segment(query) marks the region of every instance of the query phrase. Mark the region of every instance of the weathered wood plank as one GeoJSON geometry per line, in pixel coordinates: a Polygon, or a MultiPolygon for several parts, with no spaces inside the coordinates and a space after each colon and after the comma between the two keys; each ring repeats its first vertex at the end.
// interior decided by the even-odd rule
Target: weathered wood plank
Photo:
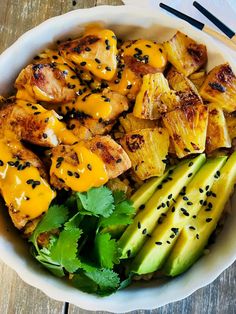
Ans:
{"type": "Polygon", "coordinates": [[[64,305],[62,302],[58,302],[51,299],[45,295],[37,289],[33,288],[26,284],[17,276],[15,272],[8,267],[1,263],[0,264],[0,277],[1,281],[0,290],[0,314],[24,314],[28,313],[47,314],[59,314],[64,312],[64,305]]]}
{"type": "MultiPolygon", "coordinates": [[[[89,7],[105,4],[114,5],[122,5],[122,0],[77,0],[73,5],[73,0],[0,0],[0,53],[18,38],[22,34],[29,29],[49,18],[78,8],[89,7]]],[[[139,313],[162,314],[176,313],[191,314],[205,313],[210,314],[236,314],[236,296],[235,292],[236,282],[236,263],[226,271],[212,284],[198,291],[188,298],[184,300],[165,306],[160,309],[152,311],[139,311],[139,313]]],[[[48,313],[63,313],[64,307],[63,303],[54,301],[47,297],[40,291],[27,285],[9,268],[0,262],[0,277],[1,281],[0,290],[0,314],[11,314],[20,313],[24,314],[33,313],[41,314],[48,313]]],[[[70,304],[69,309],[70,314],[80,313],[84,314],[88,312],[81,309],[70,304]]]]}

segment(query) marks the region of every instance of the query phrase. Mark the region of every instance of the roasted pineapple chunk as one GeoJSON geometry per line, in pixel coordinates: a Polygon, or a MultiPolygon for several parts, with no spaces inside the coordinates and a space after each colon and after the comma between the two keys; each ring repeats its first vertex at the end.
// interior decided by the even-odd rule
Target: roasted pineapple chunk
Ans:
{"type": "Polygon", "coordinates": [[[131,112],[124,117],[122,117],[119,119],[121,126],[124,130],[127,133],[131,131],[148,128],[155,128],[157,125],[157,121],[153,120],[142,119],[135,117],[131,112]]]}
{"type": "Polygon", "coordinates": [[[223,110],[217,104],[213,103],[212,103],[208,105],[208,123],[207,130],[206,147],[206,151],[209,153],[217,149],[217,148],[226,147],[231,147],[231,142],[227,127],[226,120],[224,116],[223,110]]]}
{"type": "Polygon", "coordinates": [[[121,140],[121,144],[127,153],[131,161],[133,169],[139,179],[144,180],[154,176],[161,176],[164,172],[166,164],[165,161],[167,153],[168,155],[169,137],[167,131],[163,128],[149,128],[127,133],[121,140]]]}
{"type": "Polygon", "coordinates": [[[154,74],[150,74],[144,75],[143,79],[143,83],[140,91],[137,96],[133,112],[134,116],[138,117],[138,118],[154,120],[160,118],[160,114],[166,111],[166,106],[161,103],[160,97],[162,93],[171,91],[169,87],[168,82],[162,73],[156,73],[154,74]]]}
{"type": "Polygon", "coordinates": [[[178,31],[169,41],[164,43],[164,47],[167,54],[167,58],[170,63],[180,72],[187,76],[188,76],[206,64],[207,60],[207,50],[205,45],[199,44],[197,43],[186,35],[178,31]]]}
{"type": "Polygon", "coordinates": [[[231,140],[235,138],[236,138],[236,113],[231,113],[233,114],[226,114],[225,117],[228,130],[229,135],[231,139],[231,140]]]}
{"type": "Polygon", "coordinates": [[[232,69],[228,63],[227,63],[214,67],[208,74],[200,90],[200,95],[206,100],[213,102],[219,103],[224,110],[230,113],[236,110],[236,79],[235,75],[232,70],[232,69]]]}
{"type": "Polygon", "coordinates": [[[196,88],[192,82],[184,75],[182,74],[175,70],[177,69],[172,68],[168,73],[167,78],[172,89],[173,88],[176,92],[180,99],[181,105],[194,105],[201,104],[203,103],[201,98],[196,88]]]}
{"type": "Polygon", "coordinates": [[[206,77],[206,73],[205,70],[201,70],[198,72],[196,72],[190,75],[189,78],[193,84],[194,84],[198,91],[199,91],[206,77]]]}
{"type": "Polygon", "coordinates": [[[208,108],[203,104],[193,106],[185,105],[170,112],[165,114],[163,117],[163,121],[166,128],[169,134],[173,141],[176,153],[179,158],[181,158],[190,154],[203,152],[205,149],[206,136],[208,117],[208,108]]]}
{"type": "Polygon", "coordinates": [[[174,110],[176,108],[181,106],[182,105],[180,97],[178,96],[178,92],[174,91],[175,90],[171,90],[167,92],[162,93],[160,97],[162,104],[163,109],[165,105],[166,112],[168,112],[174,110]]]}

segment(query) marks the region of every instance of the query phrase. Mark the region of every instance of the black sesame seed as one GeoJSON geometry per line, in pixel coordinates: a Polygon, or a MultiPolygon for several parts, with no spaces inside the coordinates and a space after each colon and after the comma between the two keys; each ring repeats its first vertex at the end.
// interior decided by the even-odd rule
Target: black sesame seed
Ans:
{"type": "Polygon", "coordinates": [[[179,229],[177,228],[171,228],[171,232],[172,230],[176,235],[178,233],[179,229]]]}
{"type": "Polygon", "coordinates": [[[44,121],[46,124],[49,120],[49,118],[46,118],[44,121]]]}
{"type": "Polygon", "coordinates": [[[145,229],[147,228],[143,229],[142,233],[144,236],[147,232],[147,229],[145,229]]]}
{"type": "Polygon", "coordinates": [[[37,111],[33,113],[35,114],[33,115],[38,115],[42,112],[37,111]]]}
{"type": "Polygon", "coordinates": [[[189,229],[193,230],[197,230],[196,229],[194,226],[190,226],[189,229]]]}
{"type": "Polygon", "coordinates": [[[199,234],[196,234],[196,238],[199,239],[199,234]]]}
{"type": "Polygon", "coordinates": [[[207,205],[207,201],[204,201],[203,204],[203,206],[206,206],[207,205]]]}
{"type": "Polygon", "coordinates": [[[74,173],[75,178],[80,178],[80,177],[79,173],[75,172],[74,173]]]}
{"type": "Polygon", "coordinates": [[[164,213],[161,214],[162,217],[166,217],[167,215],[164,213]]]}
{"type": "Polygon", "coordinates": [[[151,238],[151,235],[147,233],[146,236],[150,238],[151,238]]]}
{"type": "Polygon", "coordinates": [[[85,51],[91,51],[91,50],[88,46],[87,48],[86,46],[85,51]]]}
{"type": "Polygon", "coordinates": [[[193,203],[189,201],[188,200],[187,205],[189,205],[189,206],[193,205],[193,203]]]}
{"type": "Polygon", "coordinates": [[[1,159],[0,161],[0,166],[3,166],[4,164],[4,163],[1,159]]]}
{"type": "Polygon", "coordinates": [[[143,204],[139,206],[139,209],[142,210],[145,208],[145,204],[143,204]]]}
{"type": "Polygon", "coordinates": [[[34,110],[37,110],[38,108],[38,107],[33,105],[31,108],[34,110]]]}
{"type": "Polygon", "coordinates": [[[171,239],[175,238],[175,234],[171,234],[170,237],[171,239]]]}
{"type": "Polygon", "coordinates": [[[65,183],[65,181],[61,178],[59,178],[59,181],[63,183],[65,183]]]}
{"type": "Polygon", "coordinates": [[[211,193],[212,197],[216,197],[216,194],[212,192],[211,193]]]}
{"type": "Polygon", "coordinates": [[[67,172],[68,176],[73,176],[73,172],[72,172],[68,170],[67,172]]]}
{"type": "Polygon", "coordinates": [[[111,67],[107,66],[104,68],[108,71],[111,71],[111,67]]]}
{"type": "Polygon", "coordinates": [[[205,189],[207,192],[210,186],[208,184],[205,188],[205,189]]]}
{"type": "Polygon", "coordinates": [[[131,89],[132,88],[132,84],[128,84],[127,87],[127,89],[131,89]]]}
{"type": "Polygon", "coordinates": [[[194,174],[192,173],[190,173],[189,172],[188,177],[190,177],[194,174]]]}
{"type": "Polygon", "coordinates": [[[102,62],[97,58],[95,58],[95,62],[99,64],[102,62]]]}
{"type": "Polygon", "coordinates": [[[209,208],[212,208],[213,206],[211,202],[209,202],[208,205],[209,208]]]}
{"type": "Polygon", "coordinates": [[[131,250],[128,250],[127,253],[127,257],[130,257],[131,255],[131,250]]]}
{"type": "Polygon", "coordinates": [[[141,224],[142,223],[138,222],[138,229],[141,229],[141,224]]]}
{"type": "Polygon", "coordinates": [[[171,244],[171,242],[170,241],[166,241],[167,244],[171,244]]]}
{"type": "Polygon", "coordinates": [[[168,199],[171,199],[172,198],[172,194],[170,194],[169,196],[168,194],[168,199]]]}
{"type": "Polygon", "coordinates": [[[168,200],[166,203],[167,208],[168,207],[170,206],[170,202],[168,200]]]}
{"type": "Polygon", "coordinates": [[[193,163],[192,160],[188,165],[190,168],[193,164],[193,163]]]}
{"type": "Polygon", "coordinates": [[[57,160],[57,162],[61,162],[65,160],[64,159],[63,157],[58,157],[57,160]]]}
{"type": "Polygon", "coordinates": [[[183,199],[183,200],[188,201],[188,197],[184,196],[183,199]]]}
{"type": "Polygon", "coordinates": [[[207,197],[211,196],[211,191],[207,191],[206,196],[209,196],[207,197]]]}
{"type": "Polygon", "coordinates": [[[171,211],[174,212],[175,212],[175,207],[173,206],[171,211]]]}
{"type": "Polygon", "coordinates": [[[151,48],[151,45],[147,44],[145,46],[149,48],[151,48]]]}
{"type": "Polygon", "coordinates": [[[92,171],[92,167],[91,164],[87,164],[87,167],[89,171],[92,171]]]}
{"type": "Polygon", "coordinates": [[[155,242],[156,245],[162,245],[162,242],[155,242]]]}
{"type": "Polygon", "coordinates": [[[207,212],[211,211],[211,208],[206,208],[205,211],[207,212]]]}
{"type": "Polygon", "coordinates": [[[122,159],[120,158],[116,160],[116,163],[118,163],[122,162],[122,159]]]}
{"type": "Polygon", "coordinates": [[[165,206],[165,203],[163,203],[161,204],[162,208],[165,208],[166,204],[165,206]]]}
{"type": "Polygon", "coordinates": [[[199,188],[199,192],[202,193],[205,191],[201,188],[199,188]]]}
{"type": "Polygon", "coordinates": [[[207,218],[206,221],[208,223],[212,221],[212,218],[207,218]]]}
{"type": "Polygon", "coordinates": [[[162,189],[162,185],[160,185],[162,184],[158,185],[157,189],[162,189]]]}
{"type": "Polygon", "coordinates": [[[193,215],[192,218],[196,219],[197,216],[195,215],[193,215]]]}
{"type": "Polygon", "coordinates": [[[46,133],[43,133],[42,135],[45,140],[47,137],[48,137],[46,133]]]}
{"type": "Polygon", "coordinates": [[[85,66],[86,64],[86,62],[84,61],[80,63],[81,66],[85,66]]]}
{"type": "Polygon", "coordinates": [[[201,200],[199,201],[200,205],[203,205],[204,201],[205,200],[201,200]]]}
{"type": "Polygon", "coordinates": [[[35,181],[32,179],[30,179],[26,181],[27,184],[31,184],[35,181]]]}
{"type": "Polygon", "coordinates": [[[74,6],[78,3],[74,0],[73,0],[72,3],[73,7],[74,6]]]}

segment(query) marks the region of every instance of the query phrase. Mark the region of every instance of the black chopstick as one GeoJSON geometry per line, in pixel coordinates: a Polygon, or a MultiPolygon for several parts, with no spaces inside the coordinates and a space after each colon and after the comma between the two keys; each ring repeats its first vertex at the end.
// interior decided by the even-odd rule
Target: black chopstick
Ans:
{"type": "Polygon", "coordinates": [[[233,31],[216,17],[206,9],[200,4],[196,1],[194,1],[193,4],[194,7],[196,8],[206,17],[220,29],[225,35],[231,39],[235,34],[235,32],[233,31]]]}
{"type": "Polygon", "coordinates": [[[186,21],[197,28],[201,30],[204,28],[204,24],[189,16],[163,3],[160,3],[159,6],[169,12],[182,19],[186,21]]]}

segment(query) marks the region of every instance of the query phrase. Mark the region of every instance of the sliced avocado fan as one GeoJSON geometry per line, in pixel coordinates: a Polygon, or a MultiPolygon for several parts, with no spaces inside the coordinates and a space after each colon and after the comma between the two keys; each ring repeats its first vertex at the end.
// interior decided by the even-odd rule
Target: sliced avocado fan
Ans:
{"type": "Polygon", "coordinates": [[[164,267],[165,273],[170,276],[175,276],[180,274],[187,270],[203,253],[204,249],[208,242],[210,236],[215,229],[227,202],[234,188],[236,181],[236,151],[229,158],[226,164],[216,176],[217,178],[208,194],[206,202],[199,212],[196,218],[192,218],[185,227],[181,233],[164,267]]]}
{"type": "Polygon", "coordinates": [[[182,189],[188,184],[199,169],[206,160],[205,154],[202,154],[191,160],[187,160],[168,172],[168,175],[157,188],[156,192],[152,196],[146,204],[144,209],[139,211],[135,217],[133,222],[125,231],[122,235],[119,241],[119,245],[121,249],[121,258],[126,258],[135,256],[145,242],[149,237],[156,225],[158,220],[165,214],[175,201],[176,198],[182,189]]]}
{"type": "Polygon", "coordinates": [[[195,217],[207,197],[207,193],[210,189],[215,179],[216,174],[224,164],[227,158],[228,157],[218,157],[216,158],[207,160],[207,161],[197,173],[192,180],[182,192],[177,201],[167,213],[166,216],[161,224],[157,226],[151,236],[136,256],[131,266],[132,271],[139,274],[146,274],[160,269],[163,265],[171,251],[178,237],[180,232],[188,222],[191,217],[195,217]]]}

